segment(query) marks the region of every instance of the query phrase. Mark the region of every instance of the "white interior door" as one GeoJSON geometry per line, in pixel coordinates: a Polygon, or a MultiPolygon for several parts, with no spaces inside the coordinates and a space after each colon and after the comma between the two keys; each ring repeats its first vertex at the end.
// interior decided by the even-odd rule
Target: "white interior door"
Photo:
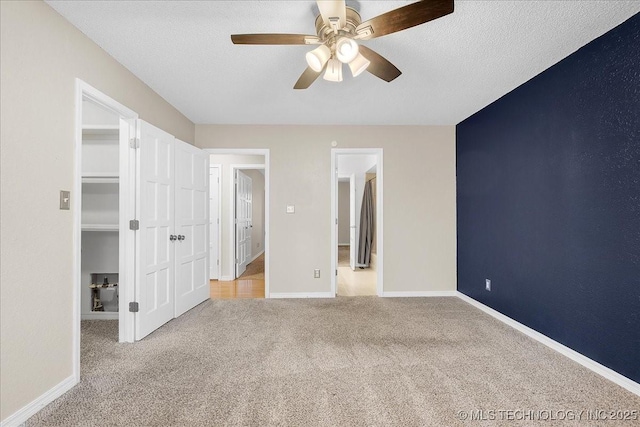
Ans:
{"type": "Polygon", "coordinates": [[[250,262],[251,253],[252,203],[252,183],[251,178],[241,171],[236,169],[235,186],[235,194],[236,206],[235,210],[236,264],[236,277],[241,276],[244,272],[248,263],[250,262]]]}
{"type": "Polygon", "coordinates": [[[210,257],[209,280],[215,280],[219,279],[220,273],[219,235],[220,213],[220,194],[219,190],[220,180],[220,166],[210,166],[209,185],[210,190],[209,207],[209,245],[210,257]]]}
{"type": "Polygon", "coordinates": [[[175,317],[179,316],[210,297],[210,292],[208,268],[209,258],[209,155],[203,151],[191,145],[176,139],[175,144],[175,172],[176,176],[175,185],[175,214],[177,240],[175,244],[176,260],[175,301],[175,317]]]}
{"type": "Polygon", "coordinates": [[[137,217],[140,223],[136,241],[136,257],[137,261],[136,282],[136,300],[139,305],[139,310],[136,314],[135,327],[135,340],[141,339],[174,317],[174,296],[175,262],[174,241],[169,239],[174,233],[174,137],[167,133],[145,122],[138,120],[137,133],[139,140],[137,192],[139,202],[136,207],[137,217]]]}
{"type": "Polygon", "coordinates": [[[350,195],[349,220],[349,224],[350,228],[349,231],[350,235],[349,239],[350,243],[350,268],[355,271],[356,267],[357,255],[357,243],[356,212],[356,189],[355,174],[351,174],[349,184],[350,195]]]}

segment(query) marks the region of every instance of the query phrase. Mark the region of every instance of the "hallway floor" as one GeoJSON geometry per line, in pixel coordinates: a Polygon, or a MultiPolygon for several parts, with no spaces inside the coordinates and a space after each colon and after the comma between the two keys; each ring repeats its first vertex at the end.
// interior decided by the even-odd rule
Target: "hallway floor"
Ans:
{"type": "Polygon", "coordinates": [[[356,268],[356,271],[351,270],[349,263],[349,256],[350,246],[338,246],[338,261],[337,296],[368,296],[377,295],[377,291],[376,287],[377,281],[377,272],[368,268],[364,269],[356,268]]]}
{"type": "Polygon", "coordinates": [[[210,280],[210,299],[230,299],[253,298],[265,298],[264,263],[264,253],[248,265],[246,270],[238,279],[231,281],[226,281],[210,280]]]}

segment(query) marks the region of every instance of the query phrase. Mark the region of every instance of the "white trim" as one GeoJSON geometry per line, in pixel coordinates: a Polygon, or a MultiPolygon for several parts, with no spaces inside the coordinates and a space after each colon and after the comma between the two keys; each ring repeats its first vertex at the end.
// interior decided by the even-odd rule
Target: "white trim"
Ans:
{"type": "Polygon", "coordinates": [[[457,291],[389,291],[387,292],[383,292],[381,296],[384,297],[401,297],[399,298],[408,297],[457,297],[457,291]]]}
{"type": "Polygon", "coordinates": [[[576,351],[558,342],[535,330],[526,326],[507,316],[458,291],[456,291],[457,297],[517,330],[563,355],[631,392],[640,396],[640,384],[587,357],[576,351]]]}
{"type": "Polygon", "coordinates": [[[218,281],[232,281],[236,279],[232,276],[226,276],[220,275],[218,281]]]}
{"type": "Polygon", "coordinates": [[[286,299],[294,299],[317,298],[335,298],[335,295],[330,292],[320,292],[302,293],[304,292],[299,293],[293,292],[295,293],[271,293],[271,298],[286,299]]]}
{"type": "MultiPolygon", "coordinates": [[[[211,155],[239,154],[244,155],[264,155],[264,161],[263,167],[265,171],[265,227],[264,231],[265,237],[264,243],[265,259],[265,298],[270,298],[270,149],[245,149],[223,148],[207,148],[202,150],[207,152],[211,155]]],[[[236,279],[220,275],[220,281],[227,281],[236,279]]],[[[256,169],[260,165],[249,165],[256,169]]]]}
{"type": "Polygon", "coordinates": [[[0,427],[16,427],[20,426],[27,421],[27,420],[53,401],[64,394],[72,388],[79,382],[79,378],[74,375],[72,375],[62,381],[49,390],[44,393],[34,400],[8,417],[0,423],[0,427]]]}
{"type": "Polygon", "coordinates": [[[262,251],[255,255],[249,262],[250,263],[252,262],[262,255],[265,251],[263,249],[262,251]]]}
{"type": "MultiPolygon", "coordinates": [[[[377,265],[376,269],[377,277],[376,292],[379,297],[384,295],[383,271],[384,263],[383,249],[384,245],[383,238],[384,234],[383,230],[384,226],[383,211],[384,200],[383,199],[383,184],[384,180],[383,173],[383,148],[331,148],[331,212],[330,217],[332,234],[331,232],[331,272],[335,272],[337,268],[337,259],[338,255],[337,250],[338,231],[336,223],[337,213],[337,184],[339,180],[337,176],[337,156],[341,154],[367,154],[376,156],[376,213],[377,265]]],[[[337,286],[337,278],[335,274],[331,274],[331,293],[335,298],[337,286]]]]}

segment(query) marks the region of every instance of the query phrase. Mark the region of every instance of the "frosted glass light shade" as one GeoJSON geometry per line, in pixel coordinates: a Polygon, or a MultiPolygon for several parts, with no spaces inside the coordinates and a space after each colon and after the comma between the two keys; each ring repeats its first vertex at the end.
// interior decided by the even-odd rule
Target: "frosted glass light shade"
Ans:
{"type": "Polygon", "coordinates": [[[356,77],[366,70],[370,64],[370,61],[365,58],[362,54],[358,53],[358,55],[348,64],[350,69],[353,76],[356,77]]]}
{"type": "Polygon", "coordinates": [[[305,57],[308,65],[316,72],[320,72],[331,56],[331,51],[329,47],[325,45],[320,45],[319,47],[307,53],[305,57]]]}
{"type": "Polygon", "coordinates": [[[327,64],[327,68],[323,77],[325,80],[333,82],[340,82],[343,80],[342,73],[342,63],[336,59],[330,59],[327,64]]]}
{"type": "Polygon", "coordinates": [[[359,49],[358,45],[354,40],[344,37],[342,37],[337,41],[336,46],[336,55],[337,59],[343,63],[348,63],[352,61],[356,58],[359,53],[359,49]]]}

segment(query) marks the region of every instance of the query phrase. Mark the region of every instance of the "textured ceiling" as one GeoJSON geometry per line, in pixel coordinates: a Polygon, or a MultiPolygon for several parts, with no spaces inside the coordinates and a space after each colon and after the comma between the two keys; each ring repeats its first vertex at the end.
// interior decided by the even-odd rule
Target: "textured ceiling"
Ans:
{"type": "MultiPolygon", "coordinates": [[[[389,84],[366,72],[354,80],[345,66],[345,82],[332,83],[319,79],[307,90],[292,90],[293,85],[306,67],[304,53],[312,49],[307,46],[245,46],[231,44],[230,35],[241,33],[297,33],[314,34],[314,21],[317,8],[314,1],[48,1],[52,7],[195,123],[226,124],[334,124],[451,125],[456,124],[594,39],[640,11],[640,1],[455,1],[455,13],[423,25],[364,43],[394,63],[404,74],[389,84]]],[[[364,20],[413,1],[361,1],[347,3],[357,8],[364,20]]]]}

